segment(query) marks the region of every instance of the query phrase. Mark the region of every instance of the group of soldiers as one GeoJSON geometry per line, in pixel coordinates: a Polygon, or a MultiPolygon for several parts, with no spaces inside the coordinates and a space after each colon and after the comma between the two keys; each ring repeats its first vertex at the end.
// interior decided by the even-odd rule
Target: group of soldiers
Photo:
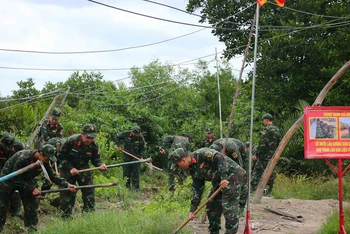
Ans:
{"type": "MultiPolygon", "coordinates": [[[[43,166],[22,174],[6,181],[0,182],[0,233],[4,228],[7,210],[12,215],[17,216],[21,214],[20,205],[21,199],[24,209],[24,225],[31,230],[35,230],[38,222],[38,197],[42,190],[50,189],[51,184],[48,180],[43,183],[40,191],[35,177],[43,171],[48,175],[50,180],[61,188],[68,187],[69,191],[60,192],[59,207],[62,212],[62,218],[71,218],[76,198],[77,185],[93,185],[93,177],[91,172],[82,173],[78,171],[89,168],[90,163],[102,171],[108,170],[107,166],[102,162],[99,151],[99,147],[95,140],[98,132],[94,124],[85,124],[80,134],[75,134],[64,140],[63,135],[63,126],[59,123],[60,113],[59,109],[54,109],[48,120],[44,122],[40,129],[38,141],[35,150],[26,150],[24,144],[16,140],[11,133],[5,133],[0,142],[0,155],[1,177],[9,174],[34,163],[39,160],[43,166]]],[[[237,233],[239,215],[244,212],[248,191],[247,175],[248,165],[248,149],[246,144],[236,138],[216,139],[212,128],[206,130],[206,137],[197,145],[198,149],[190,153],[190,136],[187,132],[179,136],[165,136],[159,153],[168,157],[169,190],[173,191],[176,187],[175,176],[179,183],[188,176],[192,176],[192,197],[189,217],[193,220],[195,211],[200,203],[206,181],[211,181],[212,187],[209,196],[220,187],[221,191],[207,206],[207,213],[210,224],[209,229],[210,233],[219,233],[220,227],[220,219],[222,212],[226,220],[226,234],[237,233]]],[[[253,174],[253,179],[259,181],[263,171],[278,145],[281,137],[278,128],[272,124],[273,117],[269,114],[264,114],[263,119],[265,127],[262,133],[260,142],[255,151],[253,158],[257,162],[253,174]]],[[[130,154],[142,159],[146,157],[146,143],[139,126],[135,126],[130,130],[116,134],[115,139],[118,150],[123,153],[123,160],[127,162],[137,160],[130,154]]],[[[139,190],[140,164],[123,165],[123,176],[126,180],[126,187],[139,190]]],[[[93,211],[95,207],[95,193],[94,188],[82,189],[83,212],[93,211]]],[[[274,175],[268,187],[272,190],[274,175]]],[[[252,182],[253,189],[255,184],[252,182]]]]}
{"type": "MultiPolygon", "coordinates": [[[[183,136],[168,136],[163,139],[163,147],[159,150],[164,155],[166,146],[170,144],[170,149],[168,154],[169,160],[169,182],[170,190],[174,190],[174,175],[179,175],[184,176],[188,175],[192,177],[192,196],[189,216],[190,220],[195,218],[194,212],[199,206],[204,189],[206,181],[210,181],[212,186],[209,197],[220,188],[221,190],[207,205],[206,210],[209,222],[209,230],[211,234],[217,234],[221,228],[220,223],[221,215],[224,215],[226,222],[225,221],[226,234],[238,233],[239,216],[244,213],[248,195],[248,178],[247,173],[249,165],[249,145],[235,138],[227,138],[216,139],[214,138],[212,129],[207,129],[207,135],[200,143],[197,150],[190,152],[188,137],[183,136]]],[[[270,114],[264,114],[262,119],[265,127],[261,134],[259,143],[252,153],[255,164],[252,177],[252,189],[255,190],[269,161],[277,148],[281,139],[281,134],[279,130],[273,123],[273,116],[270,114]]],[[[267,194],[271,194],[275,177],[273,172],[268,184],[267,194]]]]}

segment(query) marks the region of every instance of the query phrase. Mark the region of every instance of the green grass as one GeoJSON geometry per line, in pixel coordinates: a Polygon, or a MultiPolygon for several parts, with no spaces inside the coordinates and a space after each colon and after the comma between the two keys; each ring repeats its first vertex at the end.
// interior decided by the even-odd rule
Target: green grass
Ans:
{"type": "MultiPolygon", "coordinates": [[[[322,226],[321,229],[316,233],[319,234],[338,234],[340,228],[339,219],[339,212],[333,212],[328,219],[322,226]]],[[[348,207],[344,209],[344,223],[345,229],[346,229],[348,233],[350,229],[350,208],[348,207]]]]}
{"type": "MultiPolygon", "coordinates": [[[[157,234],[172,233],[182,221],[184,217],[179,216],[177,213],[166,212],[164,209],[160,209],[156,212],[146,212],[136,209],[136,210],[125,212],[120,212],[116,210],[108,210],[85,214],[78,218],[76,218],[70,221],[64,221],[59,218],[54,218],[46,223],[44,227],[38,231],[38,233],[47,234],[54,234],[58,233],[63,234],[79,234],[77,233],[92,234],[101,233],[108,234],[112,234],[116,233],[121,234],[129,234],[131,233],[136,234],[140,233],[149,234],[157,234]]],[[[185,229],[183,233],[189,233],[185,229]]]]}
{"type": "MultiPolygon", "coordinates": [[[[338,199],[338,179],[334,177],[322,177],[322,176],[311,178],[301,175],[289,177],[283,176],[285,175],[278,174],[274,187],[273,194],[274,198],[279,199],[287,199],[291,198],[302,199],[318,200],[325,199],[338,199]]],[[[350,177],[348,176],[343,178],[343,201],[350,201],[350,183],[347,181],[350,181],[350,177]]]]}

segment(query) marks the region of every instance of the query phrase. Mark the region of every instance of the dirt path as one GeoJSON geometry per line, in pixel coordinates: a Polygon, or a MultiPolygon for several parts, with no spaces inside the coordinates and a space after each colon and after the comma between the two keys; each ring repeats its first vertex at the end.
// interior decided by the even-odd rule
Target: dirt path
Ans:
{"type": "MultiPolygon", "coordinates": [[[[295,199],[279,200],[268,197],[262,197],[262,203],[251,205],[251,230],[253,234],[257,233],[260,234],[315,234],[322,224],[326,220],[333,210],[338,209],[338,201],[334,200],[303,200],[295,199]],[[280,211],[285,212],[294,216],[302,216],[303,222],[286,219],[281,216],[265,210],[265,207],[280,211]]],[[[190,223],[190,225],[193,230],[193,234],[198,234],[207,233],[208,221],[202,224],[199,219],[190,223]]],[[[241,218],[240,221],[239,233],[243,233],[245,226],[245,218],[241,218]]],[[[224,227],[224,219],[222,219],[222,227],[224,227]]],[[[225,233],[223,231],[219,233],[225,233]]]]}

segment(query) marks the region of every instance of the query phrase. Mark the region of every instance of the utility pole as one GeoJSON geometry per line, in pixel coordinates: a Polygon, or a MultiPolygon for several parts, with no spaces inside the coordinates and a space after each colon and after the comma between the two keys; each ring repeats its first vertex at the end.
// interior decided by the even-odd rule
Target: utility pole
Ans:
{"type": "Polygon", "coordinates": [[[68,85],[68,87],[67,91],[66,91],[64,96],[59,106],[59,109],[60,111],[65,101],[67,96],[70,91],[70,87],[68,85]]]}
{"type": "Polygon", "coordinates": [[[42,118],[34,131],[31,136],[27,143],[28,146],[30,147],[39,131],[41,126],[49,114],[51,110],[55,104],[57,100],[60,95],[60,92],[58,92],[54,98],[52,102],[42,118]]]}
{"type": "Polygon", "coordinates": [[[217,48],[215,48],[215,57],[217,70],[216,74],[217,78],[218,94],[219,108],[220,127],[220,138],[222,138],[222,120],[221,105],[221,101],[220,86],[219,71],[219,67],[217,55],[217,48]]]}

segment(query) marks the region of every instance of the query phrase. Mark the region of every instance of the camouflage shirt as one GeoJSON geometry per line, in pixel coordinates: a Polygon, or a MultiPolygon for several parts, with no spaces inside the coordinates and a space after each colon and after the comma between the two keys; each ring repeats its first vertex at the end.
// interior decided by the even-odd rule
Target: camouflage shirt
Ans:
{"type": "MultiPolygon", "coordinates": [[[[146,154],[146,144],[143,136],[142,133],[140,133],[136,135],[131,131],[124,131],[126,132],[119,133],[115,136],[115,140],[118,147],[123,145],[124,150],[129,153],[137,157],[141,158],[145,158],[146,154]]],[[[126,154],[123,154],[123,160],[127,162],[128,161],[133,161],[137,160],[126,154]]]]}
{"type": "MultiPolygon", "coordinates": [[[[243,166],[243,168],[247,169],[248,167],[249,162],[245,144],[241,141],[235,138],[228,138],[227,141],[226,149],[224,153],[233,160],[241,166],[243,166]]],[[[226,139],[227,138],[221,138],[213,142],[213,144],[220,146],[222,150],[223,149],[226,139]]]]}
{"type": "Polygon", "coordinates": [[[223,154],[219,152],[212,149],[206,148],[201,148],[191,153],[192,163],[190,167],[189,172],[192,177],[193,181],[191,188],[192,188],[192,193],[191,206],[190,210],[191,212],[195,211],[199,204],[201,199],[204,188],[205,181],[212,181],[212,184],[219,184],[223,180],[229,180],[229,176],[233,173],[244,173],[244,171],[239,165],[229,158],[223,154]]]}
{"type": "Polygon", "coordinates": [[[76,134],[71,136],[64,142],[59,151],[57,155],[58,159],[60,162],[60,168],[64,171],[69,171],[73,168],[80,170],[89,168],[89,164],[90,160],[95,167],[99,167],[103,164],[100,157],[99,148],[98,144],[95,142],[88,146],[83,144],[82,139],[80,134],[76,134]]]}
{"type": "Polygon", "coordinates": [[[213,142],[217,139],[214,137],[210,138],[206,137],[204,138],[200,141],[200,142],[198,146],[198,148],[207,147],[209,147],[212,143],[213,145],[213,142]]]}
{"type": "MultiPolygon", "coordinates": [[[[36,162],[37,160],[33,155],[38,151],[28,150],[23,150],[14,154],[5,164],[1,172],[1,176],[9,174],[27,166],[36,162]]],[[[38,187],[37,180],[34,178],[39,175],[43,170],[39,167],[32,169],[5,182],[13,183],[20,188],[26,191],[31,192],[38,187]]],[[[68,183],[66,180],[61,177],[58,177],[48,163],[44,163],[45,168],[51,180],[56,184],[63,187],[67,187],[68,183]]]]}
{"type": "Polygon", "coordinates": [[[281,135],[280,131],[277,127],[272,124],[271,124],[267,126],[266,126],[263,131],[259,143],[258,147],[256,149],[255,153],[259,160],[267,161],[270,160],[273,155],[279,144],[281,139],[281,135]]]}
{"type": "Polygon", "coordinates": [[[191,146],[189,141],[187,137],[179,136],[165,136],[162,143],[162,148],[165,149],[165,150],[170,148],[170,151],[166,153],[168,153],[168,155],[176,149],[181,148],[182,148],[186,151],[189,151],[191,146]]]}
{"type": "Polygon", "coordinates": [[[0,169],[2,168],[7,160],[17,152],[23,150],[25,147],[24,143],[20,142],[22,141],[15,140],[15,142],[11,145],[7,145],[1,142],[0,143],[0,169]]]}
{"type": "Polygon", "coordinates": [[[39,138],[43,139],[45,142],[54,137],[63,137],[63,127],[58,121],[58,123],[54,125],[50,125],[50,121],[48,120],[46,120],[42,125],[40,128],[39,133],[39,138]]]}

